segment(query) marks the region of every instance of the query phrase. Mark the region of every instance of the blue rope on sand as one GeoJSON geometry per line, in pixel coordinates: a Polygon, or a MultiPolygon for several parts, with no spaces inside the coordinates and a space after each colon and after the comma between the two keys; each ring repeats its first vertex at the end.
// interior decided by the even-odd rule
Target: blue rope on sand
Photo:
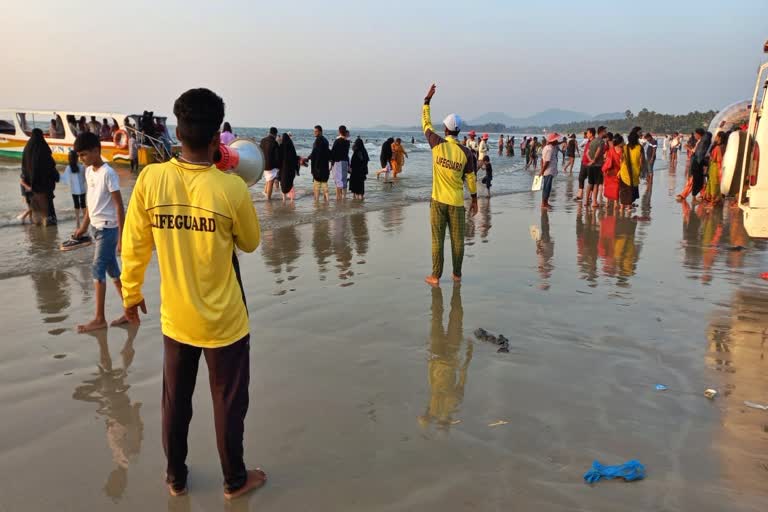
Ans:
{"type": "Polygon", "coordinates": [[[584,474],[584,480],[588,483],[592,484],[597,482],[601,479],[607,479],[622,478],[628,482],[637,480],[641,480],[645,478],[645,468],[638,460],[631,460],[623,464],[614,466],[605,466],[595,459],[591,469],[584,474]]]}

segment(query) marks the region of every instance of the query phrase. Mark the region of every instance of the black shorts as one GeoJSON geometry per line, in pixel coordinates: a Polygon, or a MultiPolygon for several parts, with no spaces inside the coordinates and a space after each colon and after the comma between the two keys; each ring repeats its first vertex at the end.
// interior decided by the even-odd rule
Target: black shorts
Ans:
{"type": "Polygon", "coordinates": [[[588,168],[588,181],[589,185],[593,186],[597,185],[601,185],[603,182],[602,165],[595,165],[588,168]]]}
{"type": "Polygon", "coordinates": [[[78,195],[74,194],[72,195],[73,199],[74,208],[77,209],[84,209],[86,208],[86,204],[85,197],[86,199],[86,194],[80,194],[78,195]]]}

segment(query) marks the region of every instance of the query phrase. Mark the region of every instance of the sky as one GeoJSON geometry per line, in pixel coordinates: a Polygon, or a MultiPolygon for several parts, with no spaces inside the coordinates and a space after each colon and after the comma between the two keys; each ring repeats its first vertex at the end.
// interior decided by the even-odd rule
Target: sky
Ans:
{"type": "Polygon", "coordinates": [[[77,110],[139,113],[146,109],[172,116],[173,100],[190,87],[208,87],[224,98],[228,119],[236,126],[310,127],[316,123],[363,128],[382,124],[418,126],[423,96],[432,81],[439,85],[433,104],[434,117],[455,111],[467,120],[493,110],[519,118],[553,107],[594,114],[646,108],[667,114],[718,108],[752,96],[757,66],[766,59],[761,47],[768,36],[768,0],[630,1],[623,0],[580,2],[554,0],[550,2],[428,0],[357,2],[198,0],[132,0],[128,2],[69,0],[23,2],[1,1],[0,31],[4,58],[0,83],[0,108],[77,110]]]}

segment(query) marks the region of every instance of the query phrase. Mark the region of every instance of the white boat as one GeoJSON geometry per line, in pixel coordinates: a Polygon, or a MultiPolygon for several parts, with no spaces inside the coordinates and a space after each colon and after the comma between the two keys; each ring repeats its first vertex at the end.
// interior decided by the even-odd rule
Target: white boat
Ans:
{"type": "Polygon", "coordinates": [[[66,164],[77,134],[87,129],[88,123],[94,121],[100,125],[106,122],[111,129],[101,137],[102,157],[105,161],[116,163],[129,161],[128,148],[128,136],[135,132],[141,144],[138,151],[139,165],[143,166],[154,162],[168,160],[175,148],[167,128],[165,117],[155,116],[147,112],[141,115],[132,115],[110,112],[87,112],[15,109],[0,109],[0,157],[20,159],[25,145],[34,128],[41,128],[57,163],[66,164]]]}

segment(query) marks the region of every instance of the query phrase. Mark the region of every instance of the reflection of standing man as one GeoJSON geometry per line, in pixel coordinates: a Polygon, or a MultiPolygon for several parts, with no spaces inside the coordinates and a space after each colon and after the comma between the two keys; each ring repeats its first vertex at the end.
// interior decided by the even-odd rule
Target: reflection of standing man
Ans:
{"type": "Polygon", "coordinates": [[[89,332],[98,340],[100,355],[97,378],[86,381],[75,389],[73,396],[75,400],[98,403],[97,413],[105,416],[107,441],[112,453],[114,468],[109,475],[104,488],[105,493],[115,500],[121,498],[127,487],[128,468],[132,459],[139,455],[143,438],[143,422],[140,415],[141,402],[132,402],[127,393],[130,387],[125,381],[128,369],[132,363],[135,351],[133,345],[138,329],[134,324],[127,327],[128,337],[120,353],[122,357],[122,368],[114,369],[109,349],[106,329],[89,332]]]}
{"type": "Polygon", "coordinates": [[[418,419],[420,424],[425,427],[434,422],[438,428],[448,429],[453,421],[452,415],[457,412],[463,400],[468,368],[472,358],[473,348],[472,341],[468,339],[463,363],[460,352],[463,336],[463,310],[460,292],[460,286],[456,285],[453,289],[447,330],[443,329],[443,296],[441,288],[432,288],[432,309],[428,371],[430,390],[430,400],[425,414],[418,419]]]}
{"type": "Polygon", "coordinates": [[[539,287],[544,290],[548,290],[550,287],[548,280],[551,277],[553,268],[552,259],[554,255],[554,242],[550,236],[550,227],[547,209],[541,209],[541,230],[539,238],[536,241],[536,251],[538,263],[538,271],[542,279],[542,282],[539,287]]]}
{"type": "Polygon", "coordinates": [[[433,167],[433,183],[430,210],[432,237],[432,274],[425,279],[428,284],[437,286],[442,275],[444,262],[444,245],[446,226],[450,232],[453,268],[453,280],[458,283],[461,279],[464,248],[465,211],[463,189],[465,180],[471,196],[470,216],[474,216],[478,210],[476,180],[477,161],[471,150],[459,144],[456,138],[461,129],[461,117],[452,113],[443,120],[445,139],[434,133],[431,121],[430,102],[437,88],[433,83],[424,100],[422,119],[422,126],[432,151],[433,167]]]}

